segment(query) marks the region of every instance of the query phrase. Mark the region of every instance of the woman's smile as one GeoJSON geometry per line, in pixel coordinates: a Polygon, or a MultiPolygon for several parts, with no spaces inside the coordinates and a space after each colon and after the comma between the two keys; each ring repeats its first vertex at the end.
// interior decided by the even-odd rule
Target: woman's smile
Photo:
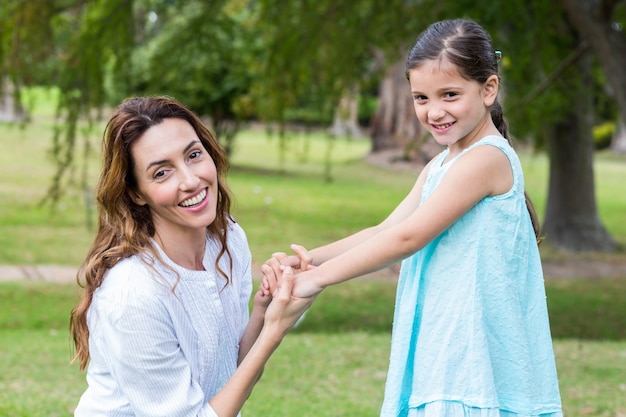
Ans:
{"type": "MultiPolygon", "coordinates": [[[[206,203],[206,198],[208,194],[207,188],[203,188],[198,194],[181,202],[179,205],[180,206],[187,208],[192,208],[193,206],[197,206],[201,203],[206,203]]],[[[207,204],[202,204],[205,205],[207,204]]]]}

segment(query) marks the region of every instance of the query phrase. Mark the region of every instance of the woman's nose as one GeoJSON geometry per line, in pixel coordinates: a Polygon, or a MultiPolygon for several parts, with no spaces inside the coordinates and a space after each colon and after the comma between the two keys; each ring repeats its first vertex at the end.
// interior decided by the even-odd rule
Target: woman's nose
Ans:
{"type": "Polygon", "coordinates": [[[199,178],[191,168],[187,166],[178,169],[179,178],[180,184],[180,190],[193,190],[197,188],[200,182],[199,178]]]}

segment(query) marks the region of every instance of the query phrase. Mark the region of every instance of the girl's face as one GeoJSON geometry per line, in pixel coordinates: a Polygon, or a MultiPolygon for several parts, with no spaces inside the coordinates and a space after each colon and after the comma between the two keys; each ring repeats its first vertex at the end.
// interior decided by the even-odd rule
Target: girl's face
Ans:
{"type": "Polygon", "coordinates": [[[218,187],[217,171],[213,160],[201,142],[192,126],[184,119],[167,118],[157,125],[151,127],[131,146],[131,152],[134,163],[134,173],[137,183],[137,190],[132,197],[137,204],[149,206],[157,233],[161,239],[198,232],[206,233],[206,227],[215,220],[216,214],[218,187]]]}
{"type": "Polygon", "coordinates": [[[439,144],[455,147],[465,148],[488,134],[499,134],[492,121],[489,108],[495,101],[498,89],[498,79],[495,74],[483,84],[463,78],[456,67],[445,60],[428,60],[417,68],[410,70],[409,77],[415,111],[420,122],[432,135],[439,144]]]}

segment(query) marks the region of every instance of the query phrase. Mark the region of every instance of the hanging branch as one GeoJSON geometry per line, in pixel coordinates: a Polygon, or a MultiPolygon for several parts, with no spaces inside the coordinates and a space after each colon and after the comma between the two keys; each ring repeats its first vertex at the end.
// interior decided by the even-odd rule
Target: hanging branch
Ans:
{"type": "Polygon", "coordinates": [[[527,105],[547,90],[566,69],[577,61],[591,47],[587,41],[582,41],[576,49],[569,54],[555,69],[552,73],[520,100],[520,105],[523,106],[527,105]]]}

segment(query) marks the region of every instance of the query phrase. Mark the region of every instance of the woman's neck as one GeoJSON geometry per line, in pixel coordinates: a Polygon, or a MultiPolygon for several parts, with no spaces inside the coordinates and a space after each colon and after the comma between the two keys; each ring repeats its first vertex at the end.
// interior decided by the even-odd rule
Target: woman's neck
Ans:
{"type": "Polygon", "coordinates": [[[206,244],[206,230],[199,234],[171,237],[166,238],[156,233],[154,238],[169,259],[181,267],[192,270],[205,270],[203,262],[206,244]]]}

